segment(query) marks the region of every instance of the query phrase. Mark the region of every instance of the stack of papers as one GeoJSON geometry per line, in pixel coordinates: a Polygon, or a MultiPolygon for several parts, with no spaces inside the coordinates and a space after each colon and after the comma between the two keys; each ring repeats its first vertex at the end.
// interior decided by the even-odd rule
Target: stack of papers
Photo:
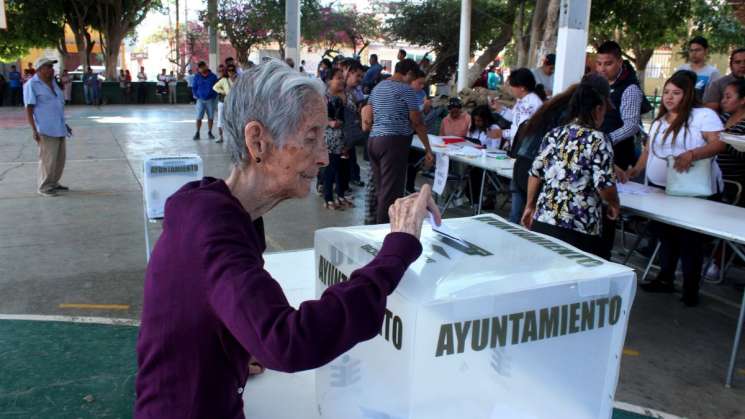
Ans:
{"type": "Polygon", "coordinates": [[[634,182],[628,182],[626,183],[617,183],[617,189],[620,194],[639,195],[645,195],[650,193],[654,190],[650,187],[634,182]]]}

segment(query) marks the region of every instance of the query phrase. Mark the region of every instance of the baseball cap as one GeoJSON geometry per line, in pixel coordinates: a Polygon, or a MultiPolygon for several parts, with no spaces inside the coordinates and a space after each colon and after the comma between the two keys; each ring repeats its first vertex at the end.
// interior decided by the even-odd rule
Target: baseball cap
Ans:
{"type": "Polygon", "coordinates": [[[37,60],[35,64],[35,68],[40,68],[46,65],[52,65],[58,62],[59,61],[46,57],[42,57],[37,60]]]}

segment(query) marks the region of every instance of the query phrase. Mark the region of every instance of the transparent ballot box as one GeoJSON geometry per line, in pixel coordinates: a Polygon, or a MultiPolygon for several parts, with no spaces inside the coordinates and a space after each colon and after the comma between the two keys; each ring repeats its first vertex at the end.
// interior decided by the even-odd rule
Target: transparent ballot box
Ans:
{"type": "MultiPolygon", "coordinates": [[[[439,234],[425,224],[422,233],[423,255],[409,267],[395,292],[388,297],[386,314],[378,337],[359,344],[316,372],[316,395],[320,416],[327,419],[377,418],[382,419],[469,419],[610,418],[630,309],[635,293],[635,274],[632,269],[588,255],[560,241],[526,230],[492,214],[444,221],[450,235],[439,234]]],[[[380,248],[389,229],[388,225],[322,229],[315,234],[316,292],[318,297],[329,286],[348,279],[354,270],[367,264],[380,248]]]]}

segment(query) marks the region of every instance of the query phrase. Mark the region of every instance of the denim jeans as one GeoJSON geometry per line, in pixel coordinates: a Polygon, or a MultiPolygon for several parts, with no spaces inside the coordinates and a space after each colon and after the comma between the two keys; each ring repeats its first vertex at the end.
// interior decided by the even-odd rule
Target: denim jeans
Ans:
{"type": "Polygon", "coordinates": [[[89,105],[93,104],[94,100],[94,88],[93,88],[86,85],[83,86],[84,90],[84,94],[85,102],[88,106],[89,105]]]}
{"type": "Polygon", "coordinates": [[[515,184],[513,179],[510,184],[510,189],[512,198],[510,215],[509,217],[509,221],[516,224],[520,224],[520,221],[526,205],[527,198],[526,194],[519,190],[515,184]]]}

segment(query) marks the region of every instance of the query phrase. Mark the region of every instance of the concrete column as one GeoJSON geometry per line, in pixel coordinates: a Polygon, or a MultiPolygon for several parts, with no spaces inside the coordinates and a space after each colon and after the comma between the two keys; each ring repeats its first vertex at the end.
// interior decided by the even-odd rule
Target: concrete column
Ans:
{"type": "Polygon", "coordinates": [[[472,0],[461,0],[460,38],[459,43],[458,68],[457,85],[457,91],[461,92],[464,88],[468,87],[468,65],[470,57],[470,42],[471,20],[472,0]]]}
{"type": "Polygon", "coordinates": [[[209,25],[208,29],[209,41],[209,66],[212,71],[216,72],[220,63],[218,39],[217,20],[217,0],[208,0],[208,19],[209,25]]]}
{"type": "Polygon", "coordinates": [[[300,62],[300,22],[301,18],[300,7],[300,0],[286,0],[285,17],[286,32],[285,49],[285,58],[291,58],[294,62],[296,68],[299,68],[300,62]]]}
{"type": "Polygon", "coordinates": [[[553,89],[554,94],[560,93],[570,85],[581,80],[585,70],[586,54],[588,39],[589,20],[591,4],[591,0],[561,0],[558,35],[556,53],[556,64],[553,89]]]}

